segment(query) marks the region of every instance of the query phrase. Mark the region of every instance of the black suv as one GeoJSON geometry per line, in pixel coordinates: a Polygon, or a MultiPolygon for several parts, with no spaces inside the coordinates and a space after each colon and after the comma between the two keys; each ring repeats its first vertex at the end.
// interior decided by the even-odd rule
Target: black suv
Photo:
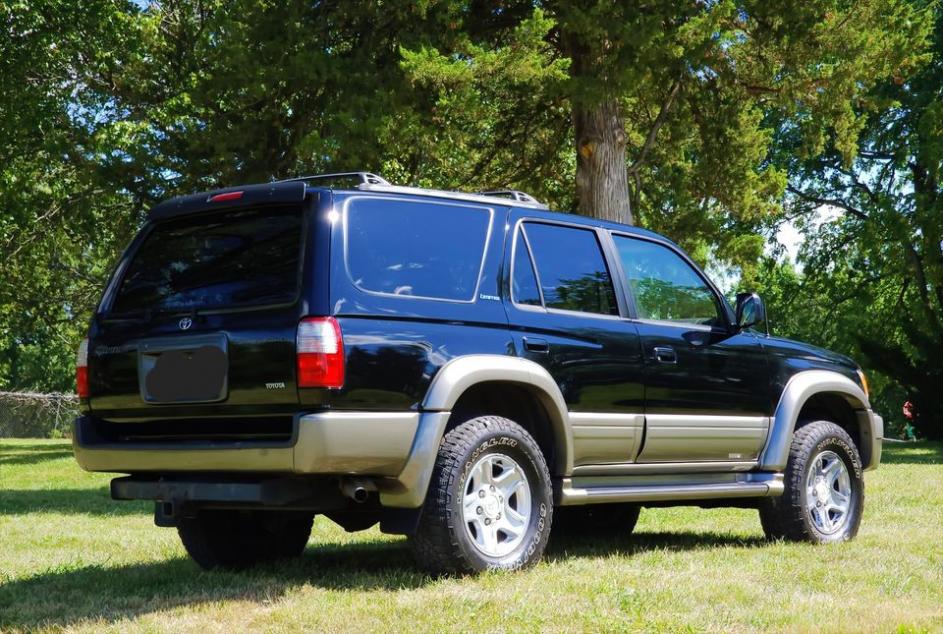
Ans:
{"type": "Polygon", "coordinates": [[[381,531],[408,535],[420,565],[434,572],[518,568],[541,558],[551,526],[632,530],[643,504],[754,505],[768,537],[821,542],[849,540],[858,530],[863,508],[863,471],[877,467],[881,455],[882,419],[870,410],[866,379],[856,364],[841,355],[767,335],[763,304],[755,294],[740,294],[735,311],[691,259],[668,239],[646,230],[545,210],[525,193],[500,192],[478,195],[391,186],[372,173],[302,178],[181,197],[157,205],[117,266],[79,352],[77,382],[83,412],[74,429],[75,456],[85,470],[127,473],[111,482],[114,499],[155,499],[158,526],[176,526],[187,550],[202,567],[237,566],[303,552],[316,512],[353,531],[380,524],[381,531]],[[354,181],[345,189],[324,187],[340,178],[354,181]]]}

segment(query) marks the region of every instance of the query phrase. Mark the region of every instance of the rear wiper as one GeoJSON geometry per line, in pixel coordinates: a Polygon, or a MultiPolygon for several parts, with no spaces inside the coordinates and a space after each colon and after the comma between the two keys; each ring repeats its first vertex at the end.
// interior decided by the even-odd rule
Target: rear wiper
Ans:
{"type": "Polygon", "coordinates": [[[103,322],[126,321],[133,321],[149,319],[146,311],[142,309],[143,310],[127,311],[119,313],[112,312],[96,314],[98,319],[103,322]]]}
{"type": "Polygon", "coordinates": [[[118,313],[112,313],[110,312],[100,316],[101,321],[143,321],[149,323],[153,321],[156,317],[172,314],[177,314],[188,316],[192,319],[196,319],[199,313],[198,309],[194,308],[187,309],[180,307],[164,307],[162,308],[148,308],[118,313]]]}

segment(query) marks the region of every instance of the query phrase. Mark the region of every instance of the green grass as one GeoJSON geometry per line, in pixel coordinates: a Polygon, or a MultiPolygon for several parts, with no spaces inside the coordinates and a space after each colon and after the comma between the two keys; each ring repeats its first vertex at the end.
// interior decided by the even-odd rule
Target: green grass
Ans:
{"type": "Polygon", "coordinates": [[[553,542],[544,562],[525,572],[486,574],[476,578],[432,579],[415,571],[403,538],[381,535],[376,529],[351,535],[319,517],[303,559],[237,573],[201,571],[185,557],[174,530],[153,527],[150,504],[110,501],[107,489],[108,476],[79,471],[66,441],[0,440],[0,631],[22,630],[235,632],[248,629],[270,631],[602,631],[943,631],[943,444],[893,445],[885,448],[885,465],[867,475],[867,510],[857,541],[830,547],[764,542],[755,511],[732,509],[703,510],[691,508],[645,509],[635,534],[613,542],[587,537],[553,542]]]}

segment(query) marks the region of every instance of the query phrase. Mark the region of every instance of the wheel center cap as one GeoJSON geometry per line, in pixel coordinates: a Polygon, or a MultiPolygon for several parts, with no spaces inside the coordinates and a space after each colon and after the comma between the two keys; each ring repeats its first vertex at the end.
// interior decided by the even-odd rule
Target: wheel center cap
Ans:
{"type": "Polygon", "coordinates": [[[501,505],[496,496],[489,494],[483,499],[482,505],[486,516],[494,520],[501,510],[501,505]]]}
{"type": "Polygon", "coordinates": [[[821,502],[826,502],[829,498],[829,492],[827,487],[824,482],[819,482],[815,487],[815,492],[817,499],[821,502]]]}

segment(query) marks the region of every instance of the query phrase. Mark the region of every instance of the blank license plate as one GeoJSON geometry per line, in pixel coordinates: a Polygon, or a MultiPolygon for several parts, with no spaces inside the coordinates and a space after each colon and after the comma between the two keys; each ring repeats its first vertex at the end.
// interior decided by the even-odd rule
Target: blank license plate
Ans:
{"type": "Polygon", "coordinates": [[[182,403],[213,402],[225,399],[227,391],[228,357],[225,335],[211,335],[142,343],[140,348],[139,365],[139,379],[142,397],[147,403],[182,403]]]}

